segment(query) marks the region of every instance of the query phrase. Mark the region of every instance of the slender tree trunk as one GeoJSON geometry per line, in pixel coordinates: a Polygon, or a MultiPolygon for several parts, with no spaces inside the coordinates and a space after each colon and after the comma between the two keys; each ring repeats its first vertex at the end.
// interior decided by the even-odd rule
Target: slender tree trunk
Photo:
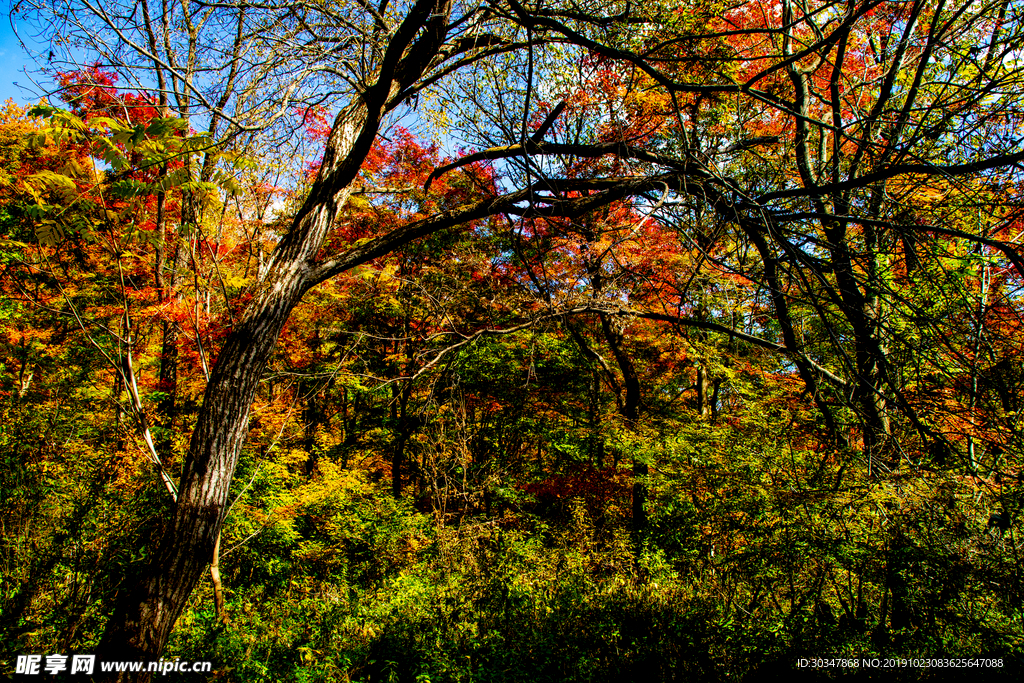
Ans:
{"type": "Polygon", "coordinates": [[[402,477],[402,466],[404,458],[406,444],[413,430],[407,414],[408,403],[411,393],[412,386],[410,381],[406,380],[398,396],[394,414],[396,426],[396,431],[392,454],[392,492],[395,499],[401,498],[403,486],[402,477]]]}
{"type": "Polygon", "coordinates": [[[316,442],[317,429],[324,423],[324,411],[319,398],[320,391],[315,382],[301,382],[298,390],[303,396],[302,420],[304,433],[303,438],[303,446],[307,456],[304,468],[306,476],[311,476],[316,470],[318,462],[318,456],[316,442]]]}
{"type": "MultiPolygon", "coordinates": [[[[856,344],[856,357],[860,381],[857,388],[857,392],[864,423],[864,443],[869,462],[877,461],[881,454],[881,447],[890,434],[888,403],[883,392],[885,388],[885,349],[881,333],[881,312],[882,302],[879,294],[882,267],[879,236],[873,226],[867,225],[864,230],[865,249],[870,256],[867,260],[863,295],[858,310],[850,309],[856,344]]],[[[880,198],[872,198],[872,204],[880,202],[880,198]]]]}
{"type": "Polygon", "coordinates": [[[26,342],[26,338],[23,335],[20,343],[21,357],[19,366],[18,381],[18,389],[14,397],[16,402],[20,402],[28,391],[34,374],[30,364],[30,355],[29,348],[26,342]]]}
{"type": "MultiPolygon", "coordinates": [[[[631,359],[622,347],[622,332],[614,327],[610,317],[602,314],[600,317],[605,338],[612,351],[623,377],[624,396],[620,406],[620,411],[626,423],[627,428],[634,428],[639,417],[640,389],[639,379],[631,359]]],[[[632,458],[633,479],[632,494],[632,511],[634,540],[639,542],[648,525],[646,508],[647,496],[647,478],[649,474],[649,466],[634,454],[632,458]]]]}
{"type": "Polygon", "coordinates": [[[590,431],[589,438],[589,451],[595,469],[599,470],[604,467],[604,440],[600,432],[600,403],[601,381],[599,372],[596,366],[592,368],[589,390],[588,422],[590,431]]]}
{"type": "MultiPolygon", "coordinates": [[[[982,261],[981,265],[979,298],[976,306],[972,350],[972,357],[970,367],[971,385],[968,408],[969,423],[969,431],[967,441],[968,462],[972,472],[977,469],[977,459],[975,435],[977,418],[975,414],[978,402],[979,380],[980,354],[985,333],[984,322],[988,304],[988,297],[990,281],[990,271],[986,262],[982,261]]],[[[979,244],[978,251],[979,255],[983,253],[979,244]]]]}
{"type": "Polygon", "coordinates": [[[712,404],[711,398],[712,392],[712,381],[709,373],[706,367],[705,361],[701,360],[701,364],[697,369],[696,382],[697,400],[696,398],[698,412],[701,417],[705,417],[711,414],[712,404]]]}
{"type": "Polygon", "coordinates": [[[220,558],[221,533],[218,533],[214,544],[211,562],[210,570],[212,585],[213,583],[216,619],[219,624],[227,622],[227,616],[225,608],[225,602],[219,562],[220,558]]]}
{"type": "Polygon", "coordinates": [[[911,616],[909,592],[906,581],[902,574],[906,567],[906,557],[908,549],[908,544],[902,532],[897,532],[891,542],[886,565],[886,587],[891,593],[891,618],[890,625],[892,630],[897,631],[909,628],[911,624],[911,616]]]}
{"type": "MultiPolygon", "coordinates": [[[[712,381],[707,356],[698,359],[695,382],[696,386],[696,406],[698,414],[703,417],[710,415],[712,408],[712,381]]],[[[702,293],[700,302],[695,312],[695,317],[702,322],[709,322],[709,317],[707,309],[706,294],[702,293]]],[[[706,344],[709,336],[705,331],[698,328],[691,333],[702,345],[706,344]]],[[[702,278],[702,289],[705,293],[710,285],[710,280],[702,278]]]]}
{"type": "MultiPolygon", "coordinates": [[[[170,461],[172,437],[177,411],[178,387],[178,341],[180,330],[179,323],[173,318],[164,320],[161,327],[161,350],[159,366],[159,387],[164,394],[157,406],[157,413],[161,428],[158,441],[158,451],[170,461]]],[[[160,297],[161,303],[176,295],[174,291],[177,279],[177,271],[183,264],[184,250],[175,242],[172,259],[173,267],[170,274],[163,274],[159,279],[160,297]]],[[[159,267],[163,269],[163,258],[159,267]]]]}

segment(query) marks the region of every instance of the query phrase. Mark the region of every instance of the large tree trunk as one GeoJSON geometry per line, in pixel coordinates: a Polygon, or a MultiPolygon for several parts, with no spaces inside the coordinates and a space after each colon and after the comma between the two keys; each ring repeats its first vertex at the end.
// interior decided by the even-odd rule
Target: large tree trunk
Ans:
{"type": "MultiPolygon", "coordinates": [[[[191,440],[174,515],[163,532],[162,539],[139,583],[119,601],[99,646],[99,659],[158,659],[187,598],[209,564],[220,528],[240,448],[247,434],[250,407],[261,376],[288,316],[306,289],[300,253],[283,262],[279,260],[263,294],[243,323],[227,338],[211,374],[199,419],[191,440]]],[[[331,221],[331,212],[325,209],[309,215],[310,232],[322,232],[331,221]]]]}
{"type": "MultiPolygon", "coordinates": [[[[240,450],[248,432],[249,412],[259,382],[290,313],[308,289],[320,280],[315,274],[318,253],[339,210],[349,199],[352,183],[375,138],[384,112],[393,107],[439,52],[450,6],[443,0],[421,0],[414,5],[387,45],[377,83],[364,91],[335,120],[318,175],[308,197],[276,249],[266,276],[242,319],[226,339],[210,375],[198,421],[189,446],[174,514],[163,529],[159,544],[136,585],[119,599],[98,647],[99,660],[158,660],[190,593],[204,573],[223,522],[229,492],[240,450]]],[[[130,676],[123,674],[118,679],[150,680],[149,674],[130,676]]]]}

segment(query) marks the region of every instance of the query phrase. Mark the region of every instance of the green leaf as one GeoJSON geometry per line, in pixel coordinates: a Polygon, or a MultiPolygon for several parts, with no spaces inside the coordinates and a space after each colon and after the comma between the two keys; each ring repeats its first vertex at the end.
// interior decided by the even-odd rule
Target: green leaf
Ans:
{"type": "Polygon", "coordinates": [[[37,239],[42,246],[55,246],[65,239],[65,234],[59,225],[54,220],[45,219],[36,227],[35,232],[37,239]]]}

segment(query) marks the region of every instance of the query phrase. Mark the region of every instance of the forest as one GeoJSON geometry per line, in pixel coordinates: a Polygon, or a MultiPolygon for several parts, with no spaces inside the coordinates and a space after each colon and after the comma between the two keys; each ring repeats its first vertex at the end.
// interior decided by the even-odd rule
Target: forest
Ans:
{"type": "Polygon", "coordinates": [[[0,107],[0,669],[14,680],[312,682],[862,680],[1015,679],[1024,673],[1024,197],[1024,5],[1008,0],[646,0],[21,0],[11,5],[11,23],[38,46],[38,105],[0,107]],[[100,670],[113,661],[210,661],[210,672],[100,670]],[[72,671],[59,657],[94,655],[96,671],[72,671]]]}

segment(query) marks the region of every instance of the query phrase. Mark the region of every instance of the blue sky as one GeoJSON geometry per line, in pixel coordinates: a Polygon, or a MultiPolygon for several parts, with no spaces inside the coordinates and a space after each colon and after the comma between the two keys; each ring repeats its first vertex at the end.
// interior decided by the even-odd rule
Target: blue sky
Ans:
{"type": "MultiPolygon", "coordinates": [[[[31,81],[24,72],[26,68],[30,70],[34,69],[34,62],[26,55],[14,33],[8,16],[1,16],[0,21],[0,104],[10,98],[14,99],[16,103],[23,105],[38,102],[38,95],[31,81]],[[15,86],[15,81],[23,87],[15,86]]],[[[23,38],[27,38],[28,31],[19,29],[23,38]]]]}

